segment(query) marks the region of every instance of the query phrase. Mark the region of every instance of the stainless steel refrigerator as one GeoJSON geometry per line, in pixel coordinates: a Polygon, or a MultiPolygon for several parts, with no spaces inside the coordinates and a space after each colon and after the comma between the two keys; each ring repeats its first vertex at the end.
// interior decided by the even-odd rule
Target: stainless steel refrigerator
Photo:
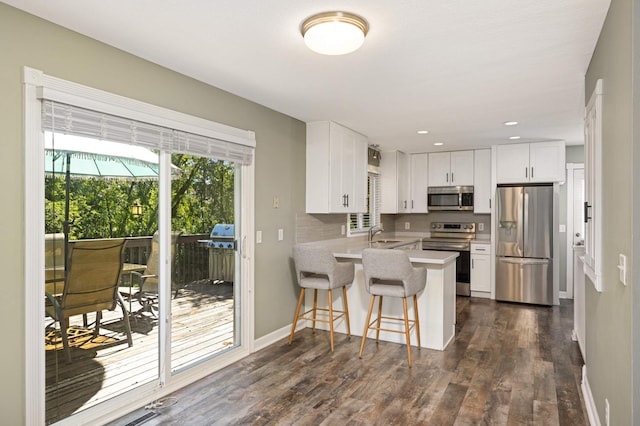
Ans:
{"type": "Polygon", "coordinates": [[[501,186],[497,188],[496,206],[497,218],[496,271],[495,296],[496,300],[546,305],[553,305],[553,185],[541,185],[539,186],[501,186]]]}

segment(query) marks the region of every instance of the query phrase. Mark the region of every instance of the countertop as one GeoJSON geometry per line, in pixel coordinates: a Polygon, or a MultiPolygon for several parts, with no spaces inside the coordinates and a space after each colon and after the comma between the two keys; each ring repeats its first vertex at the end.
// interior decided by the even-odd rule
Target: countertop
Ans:
{"type": "MultiPolygon", "coordinates": [[[[319,241],[305,244],[317,244],[328,248],[336,258],[357,259],[362,259],[362,249],[370,247],[392,249],[400,249],[404,246],[421,242],[422,237],[406,237],[396,236],[392,237],[388,236],[378,237],[374,238],[373,243],[369,243],[365,238],[345,238],[330,240],[319,241]]],[[[407,249],[406,251],[412,263],[438,264],[443,265],[455,260],[459,256],[458,252],[407,249]]]]}

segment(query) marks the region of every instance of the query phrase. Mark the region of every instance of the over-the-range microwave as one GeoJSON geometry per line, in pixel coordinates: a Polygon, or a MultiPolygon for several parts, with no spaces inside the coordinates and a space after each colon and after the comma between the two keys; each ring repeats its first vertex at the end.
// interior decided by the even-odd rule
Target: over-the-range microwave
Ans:
{"type": "Polygon", "coordinates": [[[428,187],[428,209],[434,211],[438,210],[443,211],[473,211],[474,206],[473,205],[474,198],[473,194],[474,190],[474,186],[445,186],[443,187],[428,187]]]}

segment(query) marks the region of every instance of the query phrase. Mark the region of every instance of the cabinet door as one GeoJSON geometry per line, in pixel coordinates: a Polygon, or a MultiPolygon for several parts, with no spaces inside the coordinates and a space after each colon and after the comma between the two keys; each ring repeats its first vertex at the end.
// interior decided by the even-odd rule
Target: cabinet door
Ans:
{"type": "Polygon", "coordinates": [[[491,213],[491,149],[484,149],[482,150],[476,150],[474,154],[474,213],[491,213]]]}
{"type": "Polygon", "coordinates": [[[351,181],[351,187],[353,187],[353,179],[343,175],[348,169],[347,165],[353,162],[353,148],[343,128],[332,122],[330,127],[329,152],[329,165],[330,169],[329,176],[329,213],[347,212],[347,198],[348,194],[345,188],[345,182],[351,181]]]}
{"type": "Polygon", "coordinates": [[[428,174],[429,186],[452,186],[450,176],[450,152],[441,152],[439,153],[428,153],[428,174]]]}
{"type": "Polygon", "coordinates": [[[428,213],[427,204],[428,170],[428,154],[424,153],[425,154],[412,154],[410,168],[411,172],[410,185],[410,212],[415,213],[428,213]]]}
{"type": "Polygon", "coordinates": [[[399,199],[397,180],[398,167],[397,156],[397,151],[392,152],[382,152],[381,156],[380,167],[381,197],[381,214],[394,214],[398,213],[399,199]]]}
{"type": "Polygon", "coordinates": [[[471,291],[489,292],[491,291],[490,280],[490,256],[486,255],[482,255],[472,254],[471,256],[470,287],[471,291]]]}
{"type": "Polygon", "coordinates": [[[367,155],[368,142],[366,137],[356,133],[354,141],[354,163],[353,168],[354,172],[353,177],[353,203],[350,199],[349,208],[351,213],[363,213],[367,211],[367,164],[368,160],[367,155]]]}
{"type": "Polygon", "coordinates": [[[533,143],[529,145],[530,182],[565,182],[565,146],[563,142],[542,142],[540,143],[533,143]]]}
{"type": "Polygon", "coordinates": [[[409,157],[406,153],[398,151],[397,154],[397,181],[398,203],[398,212],[405,213],[410,211],[410,199],[409,176],[409,157]]]}
{"type": "Polygon", "coordinates": [[[496,183],[523,183],[529,181],[529,144],[512,144],[508,145],[498,145],[496,148],[496,183]]]}
{"type": "Polygon", "coordinates": [[[470,150],[468,151],[456,151],[450,153],[450,171],[449,180],[451,185],[461,186],[474,185],[474,151],[470,150]]]}

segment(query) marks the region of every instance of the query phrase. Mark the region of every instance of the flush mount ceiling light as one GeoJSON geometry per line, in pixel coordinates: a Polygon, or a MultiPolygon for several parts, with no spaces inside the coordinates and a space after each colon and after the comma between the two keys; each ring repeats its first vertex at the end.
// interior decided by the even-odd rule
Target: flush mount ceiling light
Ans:
{"type": "Polygon", "coordinates": [[[503,123],[506,126],[513,126],[518,124],[518,122],[516,121],[507,121],[503,123]]]}
{"type": "Polygon", "coordinates": [[[345,12],[334,11],[322,13],[312,16],[305,20],[302,25],[301,32],[306,45],[315,52],[326,55],[343,55],[357,50],[363,43],[368,30],[368,24],[364,19],[356,15],[345,12]]]}
{"type": "Polygon", "coordinates": [[[419,134],[427,134],[430,132],[427,130],[420,130],[416,132],[419,134]]]}
{"type": "Polygon", "coordinates": [[[521,138],[520,136],[512,136],[508,138],[511,140],[517,140],[521,138]]]}

